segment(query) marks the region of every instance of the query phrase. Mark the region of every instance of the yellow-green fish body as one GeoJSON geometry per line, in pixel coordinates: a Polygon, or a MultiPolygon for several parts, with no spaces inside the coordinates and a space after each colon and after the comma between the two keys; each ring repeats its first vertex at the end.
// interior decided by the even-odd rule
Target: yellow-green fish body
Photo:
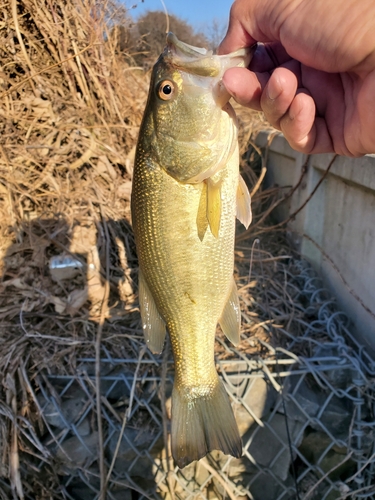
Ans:
{"type": "MultiPolygon", "coordinates": [[[[227,102],[228,97],[220,82],[223,71],[232,61],[229,55],[222,59],[181,43],[169,33],[167,48],[154,66],[148,101],[138,141],[134,173],[132,196],[132,217],[139,261],[139,295],[142,320],[146,341],[152,351],[161,352],[167,327],[171,341],[175,363],[175,380],[172,398],[172,453],[180,468],[204,456],[209,450],[218,449],[238,457],[242,454],[241,441],[228,397],[215,369],[214,356],[215,331],[219,321],[225,334],[235,343],[239,341],[240,311],[233,275],[235,219],[236,213],[248,225],[250,216],[249,196],[243,181],[239,181],[239,166],[236,125],[233,110],[227,102]]],[[[232,57],[237,65],[245,56],[236,54],[232,57]]]]}

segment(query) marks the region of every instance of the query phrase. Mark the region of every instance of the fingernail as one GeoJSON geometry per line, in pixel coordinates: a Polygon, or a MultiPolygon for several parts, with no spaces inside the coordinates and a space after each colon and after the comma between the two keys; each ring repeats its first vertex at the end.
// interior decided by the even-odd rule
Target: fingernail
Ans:
{"type": "Polygon", "coordinates": [[[275,100],[280,95],[282,91],[281,87],[278,82],[278,81],[271,77],[268,83],[267,88],[267,95],[270,100],[275,100]]]}

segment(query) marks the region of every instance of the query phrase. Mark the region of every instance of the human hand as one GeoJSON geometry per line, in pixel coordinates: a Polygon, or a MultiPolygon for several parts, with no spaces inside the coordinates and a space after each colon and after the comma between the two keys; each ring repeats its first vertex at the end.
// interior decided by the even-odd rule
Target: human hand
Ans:
{"type": "Polygon", "coordinates": [[[298,151],[309,153],[335,152],[342,155],[357,156],[375,152],[375,0],[271,0],[236,0],[232,6],[228,31],[219,48],[218,53],[227,53],[261,41],[248,68],[232,68],[225,73],[223,81],[230,94],[241,104],[264,112],[267,119],[276,128],[281,130],[292,147],[298,151]]]}

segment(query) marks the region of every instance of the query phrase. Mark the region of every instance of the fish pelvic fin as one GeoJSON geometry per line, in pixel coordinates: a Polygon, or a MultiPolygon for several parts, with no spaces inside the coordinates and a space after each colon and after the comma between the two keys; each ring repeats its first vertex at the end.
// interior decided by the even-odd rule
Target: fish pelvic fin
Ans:
{"type": "Polygon", "coordinates": [[[241,313],[236,283],[233,277],[232,282],[231,290],[227,301],[222,314],[219,320],[219,323],[223,331],[226,336],[235,346],[239,344],[240,340],[241,317],[241,313]]]}
{"type": "Polygon", "coordinates": [[[185,387],[181,389],[175,385],[172,393],[172,420],[171,437],[172,455],[179,468],[183,468],[194,461],[203,458],[209,451],[220,450],[237,458],[242,457],[242,444],[238,429],[228,395],[222,382],[218,379],[215,388],[209,390],[205,396],[205,387],[197,387],[188,391],[185,387]],[[197,393],[192,396],[192,392],[197,393]]]}
{"type": "Polygon", "coordinates": [[[207,217],[211,231],[214,237],[217,238],[219,234],[220,225],[221,219],[221,182],[213,182],[211,178],[206,179],[207,187],[207,217]]]}
{"type": "Polygon", "coordinates": [[[240,175],[238,184],[236,201],[237,203],[237,211],[236,215],[238,220],[244,225],[247,230],[252,220],[251,199],[249,191],[247,186],[242,176],[240,175]]]}
{"type": "Polygon", "coordinates": [[[166,324],[159,313],[153,297],[146,282],[141,269],[139,272],[139,300],[142,325],[144,335],[146,344],[152,352],[156,354],[161,353],[164,345],[166,334],[166,324]]]}

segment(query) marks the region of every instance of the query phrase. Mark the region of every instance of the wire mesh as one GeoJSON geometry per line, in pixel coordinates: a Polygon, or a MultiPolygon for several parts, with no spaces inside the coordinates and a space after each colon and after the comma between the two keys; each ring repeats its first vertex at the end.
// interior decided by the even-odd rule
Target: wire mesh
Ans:
{"type": "MultiPolygon", "coordinates": [[[[101,359],[100,397],[107,483],[106,498],[113,500],[174,498],[181,499],[249,498],[256,500],[318,499],[327,500],[353,498],[375,500],[374,390],[375,363],[351,333],[347,317],[335,304],[310,266],[304,260],[294,263],[295,273],[289,275],[286,284],[304,306],[305,314],[297,319],[302,333],[297,336],[284,327],[277,327],[272,343],[252,337],[248,342],[261,344],[262,354],[254,357],[230,346],[219,336],[218,341],[223,353],[217,360],[217,366],[231,399],[243,441],[243,456],[238,460],[213,451],[204,459],[181,470],[174,465],[169,452],[169,427],[170,397],[173,380],[173,363],[166,353],[160,356],[152,355],[137,338],[132,341],[139,354],[139,359],[112,358],[110,352],[102,346],[101,359]]],[[[56,477],[56,493],[54,497],[74,500],[99,499],[101,489],[98,442],[96,370],[95,359],[78,359],[75,376],[40,373],[27,384],[46,427],[38,430],[20,425],[31,446],[36,442],[45,454],[35,453],[33,468],[43,478],[56,477]]],[[[30,474],[30,465],[21,465],[22,474],[30,474]]],[[[34,498],[30,490],[25,497],[34,498]]],[[[3,491],[8,487],[2,482],[3,491]]]]}

